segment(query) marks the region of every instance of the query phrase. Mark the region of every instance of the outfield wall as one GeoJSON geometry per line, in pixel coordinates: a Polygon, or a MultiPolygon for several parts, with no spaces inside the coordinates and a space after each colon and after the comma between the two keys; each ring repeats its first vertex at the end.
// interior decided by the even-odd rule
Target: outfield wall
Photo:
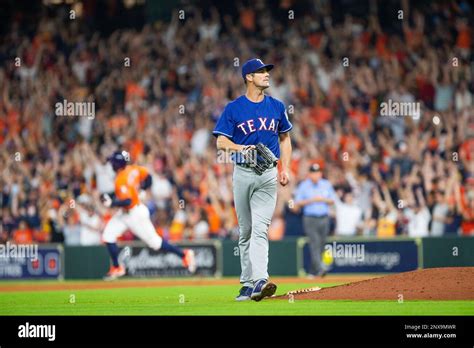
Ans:
{"type": "MultiPolygon", "coordinates": [[[[127,272],[129,276],[138,278],[161,277],[172,277],[189,276],[187,270],[182,267],[182,262],[180,258],[172,254],[161,251],[155,251],[146,247],[145,243],[137,242],[132,243],[120,246],[119,262],[127,265],[127,272]]],[[[94,246],[86,247],[77,246],[73,247],[65,247],[65,275],[66,279],[101,279],[107,272],[110,265],[110,261],[107,250],[104,246],[94,246]]],[[[223,275],[223,260],[222,243],[218,240],[209,240],[209,241],[190,243],[177,243],[181,247],[193,249],[195,253],[197,266],[198,266],[197,275],[205,277],[218,277],[223,275]]]]}
{"type": "MultiPolygon", "coordinates": [[[[474,266],[474,237],[404,238],[381,239],[380,238],[329,238],[323,257],[323,262],[330,272],[335,274],[366,273],[397,273],[421,268],[474,266]]],[[[0,279],[46,278],[53,279],[100,279],[107,272],[110,262],[105,246],[82,247],[78,246],[65,246],[54,244],[39,245],[38,259],[34,260],[4,255],[0,252],[0,279]]],[[[134,277],[186,277],[190,274],[182,267],[181,261],[177,256],[149,249],[141,241],[121,246],[120,261],[126,263],[128,275],[134,277]]],[[[196,253],[197,275],[203,277],[240,276],[240,253],[237,241],[223,240],[210,240],[197,243],[179,243],[180,246],[193,249],[196,253]]],[[[269,248],[269,273],[274,276],[303,276],[308,273],[310,265],[310,255],[306,237],[291,237],[281,241],[271,241],[269,248]]]]}
{"type": "MultiPolygon", "coordinates": [[[[354,273],[397,273],[422,268],[445,267],[474,267],[474,237],[450,237],[411,238],[403,237],[379,239],[362,237],[354,238],[330,238],[326,246],[336,243],[336,250],[339,245],[350,245],[354,251],[364,246],[364,257],[362,261],[357,257],[338,256],[336,251],[332,257],[326,252],[323,256],[323,262],[329,269],[331,273],[339,273],[343,274],[354,273]]],[[[299,276],[304,275],[309,271],[310,256],[306,238],[299,238],[299,276]]]]}
{"type": "Polygon", "coordinates": [[[423,265],[424,268],[444,267],[462,267],[460,266],[470,267],[474,267],[474,237],[445,237],[443,238],[424,238],[422,243],[423,265]]]}
{"type": "MultiPolygon", "coordinates": [[[[269,274],[283,276],[294,276],[298,274],[298,238],[289,238],[279,241],[270,241],[269,246],[269,274]]],[[[222,241],[223,249],[223,276],[240,276],[240,252],[237,241],[224,240],[222,241]]]]}
{"type": "Polygon", "coordinates": [[[17,245],[8,243],[6,244],[0,244],[0,279],[21,279],[25,278],[30,279],[64,279],[64,247],[60,244],[52,244],[30,245],[23,244],[17,245]]]}
{"type": "MultiPolygon", "coordinates": [[[[330,238],[325,248],[322,259],[324,267],[331,273],[345,274],[354,273],[365,273],[369,274],[380,273],[397,273],[415,270],[419,268],[422,263],[421,257],[421,239],[402,238],[390,239],[368,238],[358,238],[348,239],[330,238]]],[[[299,270],[299,275],[304,275],[310,272],[311,257],[308,243],[306,238],[303,238],[298,241],[298,246],[300,255],[299,270]]]]}

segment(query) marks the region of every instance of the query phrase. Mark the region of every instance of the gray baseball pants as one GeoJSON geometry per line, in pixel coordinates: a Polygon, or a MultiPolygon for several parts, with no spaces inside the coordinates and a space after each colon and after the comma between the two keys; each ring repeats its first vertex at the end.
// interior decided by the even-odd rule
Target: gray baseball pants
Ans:
{"type": "Polygon", "coordinates": [[[310,273],[316,275],[322,271],[323,271],[322,260],[322,255],[326,242],[329,232],[329,216],[321,217],[303,216],[303,226],[305,234],[307,235],[310,249],[311,261],[312,262],[311,266],[310,273]]]}
{"type": "Polygon", "coordinates": [[[233,186],[234,200],[238,221],[240,233],[239,238],[239,244],[241,267],[241,273],[240,282],[245,286],[251,287],[255,281],[262,279],[268,279],[268,253],[269,249],[268,236],[268,229],[275,209],[277,197],[277,167],[266,170],[260,177],[252,169],[235,165],[233,175],[233,186]]]}

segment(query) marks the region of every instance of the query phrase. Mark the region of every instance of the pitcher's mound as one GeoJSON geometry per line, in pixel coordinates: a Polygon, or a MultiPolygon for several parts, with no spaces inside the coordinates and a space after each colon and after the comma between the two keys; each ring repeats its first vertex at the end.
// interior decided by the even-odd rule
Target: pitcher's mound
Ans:
{"type": "MultiPolygon", "coordinates": [[[[397,300],[403,298],[404,301],[409,300],[474,300],[474,267],[450,267],[448,268],[435,268],[419,270],[381,277],[323,289],[316,291],[301,293],[297,293],[293,295],[295,299],[334,300],[397,300]]],[[[281,296],[286,299],[289,296],[281,296]]]]}

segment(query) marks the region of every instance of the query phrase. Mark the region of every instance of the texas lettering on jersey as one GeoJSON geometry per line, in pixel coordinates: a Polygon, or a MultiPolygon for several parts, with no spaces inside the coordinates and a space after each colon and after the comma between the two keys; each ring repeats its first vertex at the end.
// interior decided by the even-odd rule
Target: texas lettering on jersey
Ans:
{"type": "Polygon", "coordinates": [[[256,122],[253,118],[237,125],[237,129],[238,127],[246,136],[248,133],[252,133],[256,131],[270,131],[277,132],[279,122],[272,118],[270,122],[268,117],[262,118],[264,117],[258,117],[256,122]]]}
{"type": "Polygon", "coordinates": [[[244,145],[255,145],[260,142],[266,145],[278,159],[280,156],[279,139],[278,134],[284,133],[290,131],[292,127],[287,115],[284,104],[280,101],[270,96],[265,95],[263,101],[255,103],[250,101],[244,94],[227,105],[219,119],[213,132],[216,137],[222,135],[227,137],[237,144],[244,145]]]}

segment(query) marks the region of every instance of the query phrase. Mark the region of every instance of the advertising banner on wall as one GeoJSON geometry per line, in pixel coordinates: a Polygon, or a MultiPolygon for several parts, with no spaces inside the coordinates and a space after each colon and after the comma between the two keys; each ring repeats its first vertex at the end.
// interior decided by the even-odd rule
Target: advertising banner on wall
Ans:
{"type": "MultiPolygon", "coordinates": [[[[415,240],[349,240],[329,241],[325,246],[322,258],[323,265],[331,273],[396,273],[414,270],[419,267],[418,258],[418,245],[415,240]]],[[[308,242],[302,244],[303,252],[303,266],[306,273],[311,272],[311,258],[308,242]]]]}
{"type": "MultiPolygon", "coordinates": [[[[183,265],[182,261],[178,256],[161,250],[156,251],[144,246],[135,246],[127,246],[122,249],[119,256],[120,260],[125,266],[127,271],[127,275],[132,277],[181,276],[190,276],[189,271],[183,265]]],[[[222,273],[222,264],[221,260],[220,243],[211,241],[209,243],[195,244],[190,245],[181,244],[180,247],[192,249],[195,253],[197,268],[196,275],[205,276],[220,276],[222,273]]]]}
{"type": "Polygon", "coordinates": [[[58,245],[16,244],[8,243],[0,245],[0,279],[21,279],[36,278],[57,279],[62,277],[62,247],[58,245]]]}

